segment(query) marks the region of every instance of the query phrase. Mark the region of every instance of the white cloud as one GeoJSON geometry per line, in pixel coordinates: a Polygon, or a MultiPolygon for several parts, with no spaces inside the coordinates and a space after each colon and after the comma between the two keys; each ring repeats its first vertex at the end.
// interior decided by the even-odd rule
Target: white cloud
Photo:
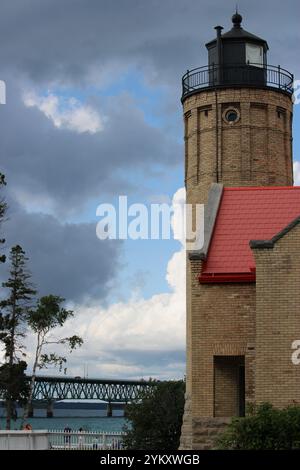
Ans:
{"type": "Polygon", "coordinates": [[[15,199],[27,212],[32,213],[45,213],[53,215],[56,215],[55,208],[53,202],[51,198],[45,195],[41,195],[37,198],[33,198],[31,193],[25,189],[18,187],[11,189],[15,199]]]}
{"type": "Polygon", "coordinates": [[[295,161],[293,166],[294,176],[294,184],[298,186],[299,184],[300,186],[300,162],[296,161],[295,161]]]}
{"type": "MultiPolygon", "coordinates": [[[[184,360],[178,360],[178,353],[183,355],[185,348],[185,265],[186,257],[183,243],[181,249],[173,254],[167,265],[166,278],[172,292],[154,295],[148,299],[141,297],[132,297],[130,301],[116,303],[105,308],[100,308],[96,306],[90,307],[79,305],[73,307],[76,313],[75,317],[64,327],[63,336],[76,333],[82,336],[85,342],[82,348],[71,355],[69,362],[68,373],[76,375],[82,375],[84,363],[89,365],[89,376],[108,377],[145,378],[150,376],[163,379],[183,377],[185,370],[184,360]]],[[[183,200],[185,195],[184,189],[179,189],[174,196],[173,203],[183,200]]],[[[175,220],[173,226],[177,225],[175,220]]]]}
{"type": "Polygon", "coordinates": [[[39,96],[33,92],[26,92],[23,96],[24,104],[28,107],[36,107],[48,118],[52,121],[55,126],[59,128],[65,128],[80,133],[87,132],[93,134],[103,130],[105,118],[99,115],[99,113],[88,104],[83,104],[74,97],[66,99],[51,93],[46,96],[39,96]]]}

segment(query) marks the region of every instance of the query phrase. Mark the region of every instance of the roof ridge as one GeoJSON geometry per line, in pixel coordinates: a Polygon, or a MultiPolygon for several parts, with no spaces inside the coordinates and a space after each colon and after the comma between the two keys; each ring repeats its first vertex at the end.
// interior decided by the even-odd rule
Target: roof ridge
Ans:
{"type": "Polygon", "coordinates": [[[292,229],[297,225],[300,223],[300,216],[299,216],[295,218],[281,230],[270,239],[264,240],[251,240],[249,241],[250,247],[251,249],[262,248],[273,248],[276,242],[282,238],[292,229]]]}
{"type": "Polygon", "coordinates": [[[272,190],[300,190],[300,186],[253,186],[245,186],[241,187],[224,187],[224,191],[258,191],[258,190],[262,191],[267,190],[265,191],[272,190]]]}

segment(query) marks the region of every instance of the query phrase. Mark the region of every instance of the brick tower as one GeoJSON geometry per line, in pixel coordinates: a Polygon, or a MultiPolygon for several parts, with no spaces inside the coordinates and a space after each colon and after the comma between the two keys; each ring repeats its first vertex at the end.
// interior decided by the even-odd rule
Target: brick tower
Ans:
{"type": "MultiPolygon", "coordinates": [[[[249,273],[233,273],[237,277],[225,278],[225,273],[220,272],[219,281],[211,281],[207,260],[215,225],[221,202],[225,197],[226,187],[244,189],[253,187],[270,188],[289,187],[293,184],[292,149],[293,76],[283,68],[268,65],[267,59],[268,45],[266,41],[244,30],[241,25],[242,17],[237,13],[232,16],[233,28],[223,35],[221,26],[216,27],[216,38],[207,44],[208,54],[208,66],[188,71],[183,77],[183,102],[185,134],[185,180],[188,204],[204,203],[206,220],[204,247],[200,252],[187,252],[187,370],[186,403],[181,442],[181,449],[209,448],[212,444],[205,436],[212,435],[232,416],[244,414],[247,403],[256,401],[255,388],[255,363],[257,359],[256,340],[256,285],[254,277],[255,266],[249,266],[249,273]]],[[[231,191],[235,198],[241,193],[244,201],[248,192],[231,191]]]]}
{"type": "Polygon", "coordinates": [[[227,186],[276,186],[292,184],[292,105],[291,94],[292,78],[290,74],[279,67],[272,67],[267,64],[268,45],[266,41],[245,31],[241,26],[242,17],[236,13],[232,18],[233,28],[227,33],[221,34],[222,27],[216,26],[217,38],[207,44],[209,65],[189,72],[183,78],[183,95],[182,99],[185,125],[185,180],[189,202],[205,202],[211,182],[222,183],[227,186]]]}

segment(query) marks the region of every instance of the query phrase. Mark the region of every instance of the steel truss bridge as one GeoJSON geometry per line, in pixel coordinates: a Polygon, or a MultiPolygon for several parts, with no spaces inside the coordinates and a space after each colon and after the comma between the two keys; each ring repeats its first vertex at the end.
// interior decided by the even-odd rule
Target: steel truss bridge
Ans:
{"type": "MultiPolygon", "coordinates": [[[[99,400],[111,403],[124,403],[131,402],[139,398],[143,392],[158,384],[154,381],[141,381],[119,380],[92,379],[88,378],[80,378],[45,376],[36,376],[33,395],[33,402],[49,402],[72,399],[73,400],[99,400]]],[[[27,380],[31,380],[30,376],[27,380]]]]}

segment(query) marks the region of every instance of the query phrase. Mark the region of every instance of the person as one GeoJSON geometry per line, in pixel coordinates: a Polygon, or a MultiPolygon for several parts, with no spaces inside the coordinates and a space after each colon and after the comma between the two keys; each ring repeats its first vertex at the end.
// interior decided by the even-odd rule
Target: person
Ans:
{"type": "Polygon", "coordinates": [[[27,423],[25,424],[23,429],[29,431],[33,430],[32,429],[32,427],[30,423],[27,423]]]}
{"type": "MultiPolygon", "coordinates": [[[[78,444],[79,448],[82,448],[83,444],[83,437],[79,435],[78,442],[78,444]]],[[[79,433],[82,433],[83,432],[83,428],[81,426],[79,429],[79,433]]]]}
{"type": "Polygon", "coordinates": [[[97,437],[94,437],[92,442],[92,446],[93,450],[97,450],[98,448],[98,446],[99,442],[97,437]]]}
{"type": "Polygon", "coordinates": [[[72,430],[71,429],[68,425],[68,423],[64,429],[64,433],[68,435],[65,435],[64,437],[64,441],[65,443],[69,443],[69,445],[71,441],[71,437],[70,434],[72,430]]]}

